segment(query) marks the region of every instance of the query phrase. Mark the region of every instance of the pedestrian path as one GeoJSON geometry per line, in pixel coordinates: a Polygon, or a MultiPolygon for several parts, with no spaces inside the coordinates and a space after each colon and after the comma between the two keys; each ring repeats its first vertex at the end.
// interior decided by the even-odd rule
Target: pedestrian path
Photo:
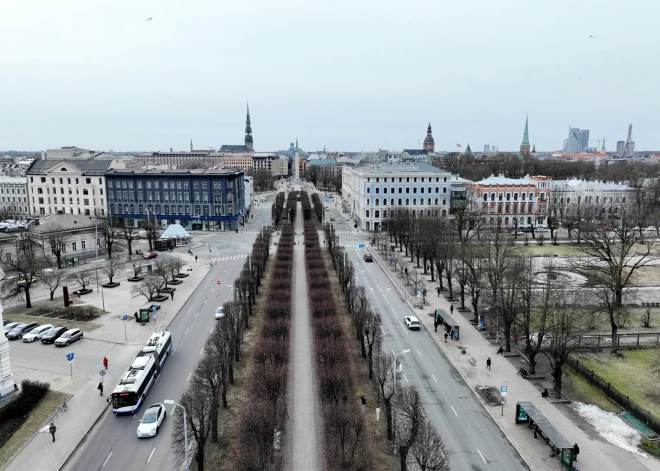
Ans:
{"type": "Polygon", "coordinates": [[[652,458],[634,454],[598,439],[595,433],[588,433],[564,414],[549,399],[542,398],[534,385],[517,374],[516,368],[506,359],[496,354],[498,346],[485,338],[461,315],[453,316],[460,328],[460,340],[445,342],[442,332],[434,332],[433,314],[437,308],[449,313],[452,305],[442,296],[425,298],[431,304],[421,309],[413,308],[413,299],[395,273],[375,248],[371,248],[375,260],[390,279],[440,348],[449,359],[493,419],[530,468],[536,471],[552,471],[560,468],[558,459],[549,458],[550,449],[544,440],[535,439],[532,433],[525,425],[515,425],[514,416],[517,402],[532,402],[537,408],[569,442],[579,444],[580,449],[579,462],[574,464],[582,471],[619,471],[625,465],[626,471],[658,470],[658,465],[652,458]],[[504,408],[486,405],[477,390],[485,386],[493,387],[499,390],[502,385],[508,387],[504,408]],[[488,357],[492,360],[491,370],[485,368],[488,357]]]}

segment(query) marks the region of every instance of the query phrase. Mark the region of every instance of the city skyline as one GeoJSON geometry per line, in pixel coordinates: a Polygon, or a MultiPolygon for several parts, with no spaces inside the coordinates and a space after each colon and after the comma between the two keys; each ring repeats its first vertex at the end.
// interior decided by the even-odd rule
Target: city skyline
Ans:
{"type": "Polygon", "coordinates": [[[219,5],[201,0],[192,5],[116,2],[109,6],[70,1],[66,5],[7,3],[0,8],[8,22],[0,33],[3,43],[16,45],[3,54],[0,87],[11,92],[0,97],[0,149],[35,150],[73,145],[85,148],[144,151],[188,148],[191,139],[199,149],[243,141],[245,105],[249,99],[255,151],[283,150],[298,136],[304,150],[363,150],[421,148],[430,121],[437,151],[455,151],[457,143],[477,149],[487,143],[503,150],[519,150],[525,118],[529,114],[529,139],[538,151],[561,150],[568,125],[590,130],[592,138],[607,138],[607,151],[615,151],[616,141],[625,140],[628,123],[634,123],[636,150],[660,149],[660,137],[655,136],[657,99],[654,89],[657,67],[644,54],[660,42],[652,33],[660,5],[642,1],[634,8],[614,4],[603,9],[598,1],[559,1],[549,5],[530,5],[518,0],[504,7],[477,0],[467,4],[437,5],[431,1],[412,4],[335,2],[318,6],[289,0],[276,5],[256,1],[248,5],[219,5]],[[630,64],[642,73],[630,74],[630,64]]]}

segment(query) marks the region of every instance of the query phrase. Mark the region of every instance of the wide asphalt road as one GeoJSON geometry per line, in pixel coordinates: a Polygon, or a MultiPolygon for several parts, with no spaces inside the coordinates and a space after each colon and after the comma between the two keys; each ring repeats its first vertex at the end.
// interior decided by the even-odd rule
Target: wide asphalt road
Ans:
{"type": "Polygon", "coordinates": [[[412,350],[398,357],[403,366],[403,372],[399,377],[400,385],[415,386],[421,394],[426,414],[440,433],[450,458],[450,467],[454,470],[489,470],[508,471],[529,469],[492,419],[426,330],[410,331],[404,326],[403,317],[414,314],[376,263],[365,263],[362,257],[368,251],[359,248],[358,244],[368,244],[366,233],[357,233],[351,224],[347,224],[335,205],[323,202],[331,208],[326,217],[335,216],[337,221],[335,225],[342,245],[348,246],[347,254],[356,267],[356,275],[359,283],[365,286],[373,309],[381,315],[384,338],[384,351],[398,353],[406,349],[412,350]]]}
{"type": "MultiPolygon", "coordinates": [[[[215,325],[214,310],[226,301],[233,299],[232,284],[238,276],[255,237],[250,228],[258,226],[255,221],[270,223],[270,208],[258,212],[252,223],[243,228],[240,234],[233,233],[219,234],[213,237],[211,258],[218,260],[208,274],[189,298],[170,325],[174,352],[167,361],[158,379],[147,396],[145,407],[133,416],[114,416],[110,406],[62,469],[74,471],[85,470],[121,471],[138,470],[168,471],[175,469],[171,448],[172,414],[181,412],[180,408],[174,411],[174,406],[167,406],[167,417],[157,436],[149,439],[138,439],[136,433],[139,422],[147,406],[156,403],[161,403],[166,399],[178,400],[187,387],[190,376],[200,360],[205,342],[215,325]],[[219,240],[240,237],[246,248],[239,254],[235,246],[231,249],[219,240]],[[219,278],[222,285],[216,285],[219,278]]],[[[208,254],[204,253],[199,260],[204,261],[208,254]]],[[[109,393],[114,386],[106,388],[109,393]]]]}

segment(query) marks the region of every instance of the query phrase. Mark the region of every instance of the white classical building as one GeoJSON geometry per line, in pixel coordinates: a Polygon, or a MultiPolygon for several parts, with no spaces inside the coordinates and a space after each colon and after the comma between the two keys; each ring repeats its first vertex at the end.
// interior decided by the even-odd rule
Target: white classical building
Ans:
{"type": "Polygon", "coordinates": [[[30,214],[28,200],[27,177],[0,176],[0,217],[12,219],[24,219],[28,218],[30,214]]]}
{"type": "Polygon", "coordinates": [[[29,168],[27,172],[27,180],[30,212],[34,217],[62,212],[77,215],[103,217],[107,216],[107,198],[105,194],[105,172],[111,168],[118,169],[125,168],[124,164],[120,164],[112,160],[36,160],[29,168]]]}
{"type": "Polygon", "coordinates": [[[388,219],[394,217],[398,210],[410,210],[416,216],[448,217],[450,205],[451,177],[450,173],[422,162],[414,163],[390,163],[368,164],[355,167],[342,166],[342,194],[344,209],[350,212],[356,224],[366,230],[373,231],[385,230],[388,219]]]}
{"type": "Polygon", "coordinates": [[[551,209],[556,217],[573,216],[579,216],[586,219],[597,219],[603,221],[618,219],[621,215],[622,209],[631,204],[634,190],[626,185],[611,182],[595,181],[588,181],[577,179],[557,180],[551,183],[551,209]]]}

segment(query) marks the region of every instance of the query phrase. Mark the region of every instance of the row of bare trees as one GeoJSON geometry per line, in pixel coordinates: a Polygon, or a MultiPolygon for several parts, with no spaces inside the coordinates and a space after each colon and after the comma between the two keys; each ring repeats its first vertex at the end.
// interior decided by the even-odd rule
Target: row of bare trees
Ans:
{"type": "MultiPolygon", "coordinates": [[[[186,427],[189,441],[189,452],[196,463],[198,471],[204,470],[209,442],[215,444],[221,442],[221,434],[219,424],[229,405],[227,394],[229,387],[235,384],[234,373],[234,364],[241,361],[244,330],[248,328],[253,305],[257,300],[251,296],[237,295],[235,300],[224,304],[224,317],[219,320],[205,344],[203,356],[190,379],[188,388],[178,402],[186,409],[186,420],[185,424],[182,414],[175,414],[172,435],[172,444],[177,463],[182,464],[186,455],[183,427],[186,427]]],[[[259,235],[252,249],[251,255],[246,259],[239,279],[250,278],[249,286],[258,286],[261,282],[268,258],[271,231],[266,231],[263,235],[259,235]]],[[[255,433],[249,429],[240,433],[255,433]]]]}
{"type": "MultiPolygon", "coordinates": [[[[415,388],[400,387],[394,375],[398,376],[394,354],[384,352],[380,315],[371,308],[366,290],[355,281],[355,268],[346,255],[346,249],[341,246],[332,226],[328,224],[324,228],[325,236],[329,253],[343,292],[348,314],[352,316],[355,338],[360,350],[360,355],[368,364],[368,378],[375,382],[377,393],[377,404],[384,403],[388,440],[397,445],[401,471],[411,468],[440,471],[449,469],[449,461],[442,440],[433,424],[427,419],[419,393],[415,388]],[[397,420],[395,424],[394,417],[395,408],[397,420]]],[[[310,230],[305,229],[306,238],[310,230]]]]}
{"type": "MultiPolygon", "coordinates": [[[[279,192],[276,196],[275,201],[272,205],[271,212],[271,217],[273,221],[275,227],[279,226],[282,215],[282,213],[284,210],[285,196],[284,192],[279,192]]],[[[286,221],[286,213],[284,216],[286,221]]]]}
{"type": "MultiPolygon", "coordinates": [[[[325,264],[315,221],[309,220],[304,224],[305,244],[305,257],[308,282],[309,301],[316,357],[316,367],[324,426],[324,451],[327,470],[368,470],[377,469],[373,448],[365,423],[364,415],[360,413],[359,405],[352,399],[356,396],[356,387],[352,364],[351,348],[341,323],[332,293],[332,287],[328,270],[325,264]]],[[[305,200],[309,206],[307,193],[301,193],[301,202],[305,208],[305,200]]]]}

